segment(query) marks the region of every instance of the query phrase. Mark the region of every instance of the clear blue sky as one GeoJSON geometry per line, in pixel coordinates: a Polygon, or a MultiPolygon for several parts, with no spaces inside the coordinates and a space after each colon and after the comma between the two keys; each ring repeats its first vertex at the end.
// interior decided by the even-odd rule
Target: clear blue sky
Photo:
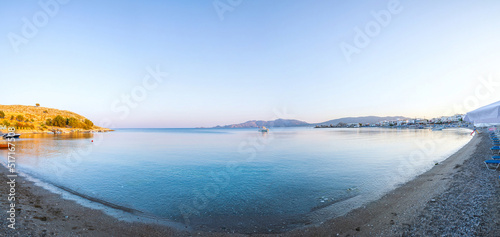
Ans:
{"type": "Polygon", "coordinates": [[[231,8],[220,17],[211,1],[72,1],[45,9],[36,1],[4,0],[0,9],[0,104],[40,105],[77,112],[98,123],[104,119],[112,121],[114,127],[191,127],[223,125],[257,119],[269,120],[281,117],[317,122],[341,117],[375,115],[381,116],[398,115],[413,117],[430,117],[464,112],[500,100],[500,83],[485,86],[479,79],[490,75],[492,80],[500,82],[500,1],[400,1],[396,12],[379,24],[371,12],[390,11],[390,1],[364,1],[362,5],[352,1],[282,1],[242,0],[240,5],[232,6],[225,0],[219,2],[231,8]],[[133,107],[121,101],[122,95],[138,91],[149,67],[154,69],[158,66],[169,75],[157,88],[147,91],[147,97],[133,107]],[[372,35],[348,60],[341,47],[346,44],[356,47],[355,40],[360,35],[355,28],[372,35]],[[37,32],[27,30],[32,22],[37,32]]]}

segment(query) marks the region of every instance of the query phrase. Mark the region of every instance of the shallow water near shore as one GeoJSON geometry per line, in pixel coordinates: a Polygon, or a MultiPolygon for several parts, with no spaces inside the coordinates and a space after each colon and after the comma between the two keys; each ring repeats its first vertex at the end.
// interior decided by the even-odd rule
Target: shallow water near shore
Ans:
{"type": "Polygon", "coordinates": [[[194,229],[245,232],[278,232],[303,225],[309,222],[307,214],[335,203],[357,197],[377,197],[432,167],[458,150],[471,139],[469,129],[446,129],[442,131],[373,128],[345,129],[277,128],[267,133],[260,133],[253,129],[120,129],[115,132],[102,134],[52,135],[26,134],[17,143],[17,162],[20,170],[36,178],[99,200],[132,210],[140,214],[162,218],[183,223],[194,229]]]}

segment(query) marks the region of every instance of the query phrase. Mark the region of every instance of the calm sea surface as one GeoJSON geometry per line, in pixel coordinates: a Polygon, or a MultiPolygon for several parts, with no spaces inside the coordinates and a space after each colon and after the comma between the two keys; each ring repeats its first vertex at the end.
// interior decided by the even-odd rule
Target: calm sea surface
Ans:
{"type": "MultiPolygon", "coordinates": [[[[432,167],[458,150],[471,139],[470,130],[460,129],[446,129],[442,131],[372,128],[346,129],[276,128],[264,134],[252,129],[120,129],[114,132],[102,134],[56,135],[25,134],[17,143],[17,163],[19,170],[44,182],[68,188],[81,194],[134,210],[144,215],[180,222],[194,229],[219,230],[235,230],[240,232],[267,231],[276,232],[308,223],[311,213],[334,204],[339,204],[353,198],[370,201],[432,167]]],[[[0,151],[5,165],[6,152],[0,151]]]]}

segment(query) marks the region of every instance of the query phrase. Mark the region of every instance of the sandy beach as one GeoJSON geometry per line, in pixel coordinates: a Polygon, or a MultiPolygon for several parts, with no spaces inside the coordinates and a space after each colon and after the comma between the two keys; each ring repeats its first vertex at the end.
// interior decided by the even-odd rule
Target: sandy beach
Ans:
{"type": "MultiPolygon", "coordinates": [[[[500,236],[500,229],[497,222],[500,218],[497,207],[500,202],[498,172],[486,170],[483,161],[491,157],[491,142],[485,133],[477,135],[466,145],[450,157],[430,170],[385,195],[380,199],[354,210],[343,216],[326,221],[318,225],[312,225],[286,233],[269,235],[265,234],[255,234],[251,236],[425,236],[448,235],[473,236],[500,236]]],[[[9,205],[7,200],[8,186],[7,170],[1,166],[1,181],[4,185],[0,203],[4,210],[1,222],[2,228],[0,235],[5,236],[246,236],[241,234],[225,233],[210,233],[194,231],[189,232],[160,225],[121,221],[102,212],[79,205],[75,201],[63,199],[60,195],[48,191],[21,177],[16,179],[16,230],[9,229],[6,211],[9,205]]]]}

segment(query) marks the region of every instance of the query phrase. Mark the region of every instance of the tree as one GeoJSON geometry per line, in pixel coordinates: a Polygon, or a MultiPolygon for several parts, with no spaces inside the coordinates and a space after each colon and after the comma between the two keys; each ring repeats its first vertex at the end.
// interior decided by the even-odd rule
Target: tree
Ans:
{"type": "Polygon", "coordinates": [[[5,118],[5,113],[2,111],[0,111],[0,118],[5,118]]]}
{"type": "Polygon", "coordinates": [[[12,115],[11,114],[10,120],[14,120],[14,116],[12,115]]]}
{"type": "Polygon", "coordinates": [[[40,104],[38,103],[36,103],[36,107],[40,107],[40,104]]]}
{"type": "Polygon", "coordinates": [[[8,127],[9,125],[10,127],[10,124],[7,120],[3,120],[3,125],[8,127]]]}
{"type": "Polygon", "coordinates": [[[93,122],[88,119],[86,119],[85,118],[84,123],[86,126],[86,127],[91,128],[94,126],[93,122]]]}
{"type": "Polygon", "coordinates": [[[17,115],[16,118],[16,120],[21,122],[24,121],[24,116],[20,115],[17,115]]]}
{"type": "Polygon", "coordinates": [[[16,129],[24,129],[25,128],[25,124],[21,122],[15,122],[14,127],[15,125],[16,129]]]}
{"type": "Polygon", "coordinates": [[[59,115],[55,117],[52,122],[53,126],[61,127],[65,127],[66,125],[66,119],[65,119],[61,116],[59,115]]]}
{"type": "Polygon", "coordinates": [[[46,120],[45,124],[48,126],[53,126],[52,123],[52,118],[51,120],[50,118],[46,120]]]}
{"type": "Polygon", "coordinates": [[[67,120],[67,125],[71,126],[73,128],[83,127],[83,126],[79,120],[73,117],[72,117],[68,119],[67,120]]]}

